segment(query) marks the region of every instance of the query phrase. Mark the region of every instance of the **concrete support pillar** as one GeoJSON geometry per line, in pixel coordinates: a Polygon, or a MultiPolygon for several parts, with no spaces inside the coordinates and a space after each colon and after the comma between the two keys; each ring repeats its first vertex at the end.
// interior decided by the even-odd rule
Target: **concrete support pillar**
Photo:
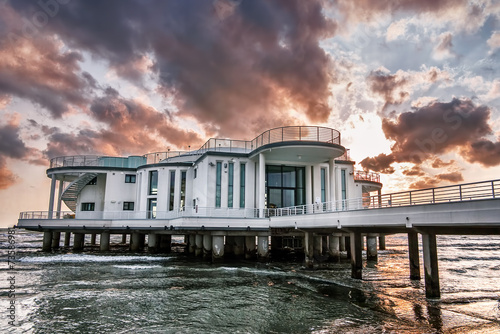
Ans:
{"type": "Polygon", "coordinates": [[[149,233],[148,236],[148,252],[152,253],[156,253],[158,251],[159,247],[159,240],[161,237],[162,236],[154,233],[149,233]]]}
{"type": "Polygon", "coordinates": [[[257,202],[258,200],[259,217],[263,218],[264,216],[265,200],[265,157],[263,153],[259,154],[258,176],[258,188],[257,186],[258,191],[257,202]]]}
{"type": "Polygon", "coordinates": [[[212,238],[212,261],[215,262],[222,260],[224,256],[224,236],[222,235],[213,235],[212,238]]]}
{"type": "Polygon", "coordinates": [[[189,240],[188,245],[188,252],[189,254],[193,254],[195,253],[196,241],[196,236],[194,234],[190,234],[188,237],[189,240]]]}
{"type": "Polygon", "coordinates": [[[57,212],[56,210],[57,214],[56,216],[59,220],[61,217],[61,210],[62,200],[61,196],[62,196],[64,182],[61,180],[59,182],[58,197],[57,204],[57,212]]]}
{"type": "Polygon", "coordinates": [[[245,237],[243,236],[235,236],[234,239],[234,249],[233,247],[234,255],[237,257],[243,257],[245,253],[245,237]]]}
{"type": "Polygon", "coordinates": [[[52,174],[51,183],[50,195],[49,199],[48,218],[48,219],[52,219],[53,217],[54,203],[55,195],[56,179],[56,175],[54,174],[52,174]]]}
{"type": "Polygon", "coordinates": [[[60,245],[60,241],[61,233],[59,232],[53,232],[52,237],[52,243],[51,245],[53,249],[58,249],[60,245]]]}
{"type": "Polygon", "coordinates": [[[211,258],[212,254],[212,236],[209,234],[204,234],[203,237],[203,257],[206,258],[211,258]]]}
{"type": "Polygon", "coordinates": [[[201,234],[197,234],[195,237],[195,256],[202,256],[203,254],[203,235],[201,234]]]}
{"type": "Polygon", "coordinates": [[[305,232],[304,239],[304,243],[305,263],[305,267],[308,268],[313,268],[314,264],[314,240],[313,233],[311,232],[305,232]]]}
{"type": "Polygon", "coordinates": [[[275,258],[282,255],[282,243],[283,237],[277,236],[271,236],[271,255],[275,258]]]}
{"type": "Polygon", "coordinates": [[[162,234],[158,236],[160,237],[159,248],[160,252],[168,253],[171,252],[171,242],[172,236],[168,234],[162,234]]]}
{"type": "Polygon", "coordinates": [[[102,232],[100,236],[100,251],[109,251],[110,247],[110,233],[106,231],[107,232],[102,232]]]}
{"type": "Polygon", "coordinates": [[[340,259],[340,237],[336,235],[330,235],[329,238],[329,255],[331,260],[337,263],[340,259]]]}
{"type": "Polygon", "coordinates": [[[333,202],[335,201],[335,159],[330,159],[329,164],[329,198],[326,200],[333,202]]]}
{"type": "Polygon", "coordinates": [[[322,249],[323,251],[322,242],[322,236],[319,236],[317,235],[313,237],[313,242],[314,246],[313,247],[313,252],[315,259],[319,259],[322,255],[322,249]]]}
{"type": "Polygon", "coordinates": [[[45,251],[50,252],[52,248],[52,244],[53,232],[47,231],[45,233],[44,231],[43,239],[42,250],[45,251]]]}
{"type": "Polygon", "coordinates": [[[255,252],[256,245],[255,240],[255,236],[246,236],[245,239],[245,259],[251,259],[255,257],[256,255],[256,250],[255,252]]]}
{"type": "Polygon", "coordinates": [[[312,175],[311,166],[305,166],[305,180],[306,190],[305,188],[306,196],[305,203],[307,204],[311,204],[313,203],[312,184],[312,175]]]}
{"type": "Polygon", "coordinates": [[[328,236],[322,236],[322,255],[328,255],[329,253],[329,243],[328,236]]]}
{"type": "MultiPolygon", "coordinates": [[[[351,240],[350,236],[346,236],[345,239],[345,247],[347,254],[347,258],[350,259],[351,257],[351,240]]],[[[361,246],[360,247],[361,249],[361,246]]]]}
{"type": "Polygon", "coordinates": [[[130,250],[134,252],[138,251],[143,249],[144,245],[145,235],[143,235],[140,233],[136,232],[132,232],[131,234],[130,241],[130,250]]]}
{"type": "Polygon", "coordinates": [[[379,236],[379,250],[386,250],[386,242],[385,235],[381,234],[379,236]]]}
{"type": "Polygon", "coordinates": [[[70,244],[71,232],[65,232],[64,245],[65,247],[69,247],[70,244]]]}
{"type": "Polygon", "coordinates": [[[124,244],[126,244],[127,240],[127,234],[125,233],[122,234],[122,239],[121,243],[124,244]]]}
{"type": "Polygon", "coordinates": [[[418,237],[418,232],[408,232],[408,248],[409,252],[410,272],[410,279],[415,280],[420,280],[420,271],[418,237]]]}
{"type": "Polygon", "coordinates": [[[367,260],[377,260],[378,255],[377,252],[377,236],[375,235],[369,234],[366,236],[367,254],[367,260]]]}
{"type": "Polygon", "coordinates": [[[234,245],[235,243],[234,238],[236,237],[232,236],[226,236],[225,239],[225,247],[224,251],[226,256],[233,256],[234,254],[234,245]]]}
{"type": "Polygon", "coordinates": [[[266,260],[269,256],[269,240],[268,236],[258,236],[257,247],[257,253],[259,260],[266,260]]]}
{"type": "Polygon", "coordinates": [[[440,289],[438,267],[437,245],[436,238],[436,234],[422,234],[423,257],[424,261],[425,282],[426,296],[428,298],[440,298],[440,289]]]}
{"type": "Polygon", "coordinates": [[[362,236],[360,232],[350,232],[351,264],[351,277],[357,279],[362,279],[362,248],[361,250],[362,242],[362,236]]]}
{"type": "Polygon", "coordinates": [[[97,235],[96,233],[92,233],[91,236],[91,245],[96,245],[96,235],[97,235]]]}
{"type": "Polygon", "coordinates": [[[73,244],[73,249],[74,251],[78,251],[83,250],[84,245],[85,235],[84,233],[74,233],[73,244]]]}
{"type": "Polygon", "coordinates": [[[346,247],[345,240],[346,240],[344,236],[340,236],[339,239],[339,249],[342,253],[342,251],[346,251],[346,247]]]}

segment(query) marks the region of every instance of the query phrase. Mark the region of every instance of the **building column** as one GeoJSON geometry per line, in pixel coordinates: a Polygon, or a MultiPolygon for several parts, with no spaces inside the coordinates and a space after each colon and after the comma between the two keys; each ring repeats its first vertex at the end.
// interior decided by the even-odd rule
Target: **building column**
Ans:
{"type": "Polygon", "coordinates": [[[311,232],[305,232],[304,239],[304,243],[305,263],[305,267],[311,269],[313,268],[314,264],[314,240],[313,233],[311,232]]]}
{"type": "Polygon", "coordinates": [[[410,280],[420,280],[420,269],[419,256],[418,233],[416,232],[408,232],[408,248],[409,252],[410,272],[410,280]]]}
{"type": "Polygon", "coordinates": [[[261,218],[265,217],[264,213],[265,205],[265,157],[263,153],[259,153],[258,180],[258,193],[257,200],[259,212],[259,217],[261,218]]]}
{"type": "Polygon", "coordinates": [[[426,296],[428,298],[440,298],[440,289],[438,267],[437,245],[436,236],[435,234],[422,234],[423,257],[424,261],[425,282],[426,296]]]}
{"type": "Polygon", "coordinates": [[[269,240],[268,236],[258,236],[257,245],[257,253],[259,260],[266,260],[269,256],[269,240]]]}
{"type": "Polygon", "coordinates": [[[350,232],[351,264],[351,277],[357,279],[362,279],[362,248],[361,250],[362,242],[362,236],[360,232],[350,232]]]}
{"type": "Polygon", "coordinates": [[[212,261],[215,262],[222,260],[224,256],[224,236],[222,235],[213,235],[212,238],[212,261]]]}
{"type": "Polygon", "coordinates": [[[346,240],[345,236],[342,236],[342,234],[339,238],[339,249],[342,253],[342,251],[346,251],[346,247],[345,240],[346,240]]]}
{"type": "Polygon", "coordinates": [[[377,236],[372,234],[368,234],[366,237],[367,253],[367,260],[377,260],[378,255],[377,252],[377,236]]]}
{"type": "Polygon", "coordinates": [[[226,236],[225,239],[224,252],[226,256],[233,256],[234,254],[234,236],[226,236]]]}
{"type": "Polygon", "coordinates": [[[53,249],[58,249],[60,245],[60,242],[61,232],[53,232],[52,237],[52,245],[51,245],[53,249]]]}
{"type": "Polygon", "coordinates": [[[74,251],[78,251],[83,250],[84,245],[85,235],[84,233],[74,233],[73,244],[73,249],[74,251]]]}
{"type": "Polygon", "coordinates": [[[159,236],[160,240],[159,244],[159,248],[160,252],[168,253],[171,252],[171,242],[172,236],[169,234],[162,234],[160,235],[159,236]]]}
{"type": "Polygon", "coordinates": [[[145,236],[137,232],[133,232],[131,233],[130,242],[130,250],[134,252],[136,252],[142,249],[144,242],[144,238],[145,236]],[[142,243],[142,248],[141,246],[142,243]]]}
{"type": "Polygon", "coordinates": [[[311,167],[310,165],[306,165],[305,168],[305,179],[306,195],[305,204],[313,204],[312,183],[312,174],[311,167]]]}
{"type": "Polygon", "coordinates": [[[154,233],[149,233],[148,236],[148,252],[152,253],[156,253],[158,251],[159,245],[159,239],[162,236],[154,233]]]}
{"type": "Polygon", "coordinates": [[[338,235],[334,234],[329,236],[329,254],[331,261],[338,262],[340,259],[340,238],[338,235]]]}
{"type": "MultiPolygon", "coordinates": [[[[347,258],[350,259],[351,257],[352,252],[351,247],[351,238],[350,236],[346,236],[345,239],[345,249],[347,254],[347,258]]],[[[361,245],[360,248],[362,248],[361,245]]]]}
{"type": "Polygon", "coordinates": [[[54,174],[52,174],[51,181],[51,185],[49,201],[48,215],[48,219],[52,219],[53,217],[54,204],[55,196],[56,179],[56,175],[54,174]]]}
{"type": "Polygon", "coordinates": [[[322,242],[322,236],[320,235],[315,235],[313,238],[313,245],[314,243],[313,250],[314,257],[318,262],[322,254],[323,249],[322,242]]]}
{"type": "Polygon", "coordinates": [[[256,254],[255,247],[256,246],[255,241],[255,236],[246,236],[245,239],[245,259],[250,259],[254,258],[256,254]]]}
{"type": "MultiPolygon", "coordinates": [[[[329,198],[328,200],[333,204],[335,201],[336,200],[335,195],[335,159],[330,159],[329,162],[329,198]]],[[[333,210],[333,206],[332,204],[332,208],[333,210]]]]}
{"type": "Polygon", "coordinates": [[[59,182],[58,196],[57,205],[57,212],[56,216],[59,220],[61,217],[61,211],[62,199],[62,195],[64,182],[65,181],[61,180],[59,182]]]}
{"type": "Polygon", "coordinates": [[[196,234],[195,237],[195,256],[202,256],[203,254],[203,235],[201,234],[196,234]]]}
{"type": "Polygon", "coordinates": [[[379,234],[379,250],[386,250],[386,242],[385,235],[383,234],[379,234]]]}
{"type": "Polygon", "coordinates": [[[212,236],[209,234],[204,234],[203,237],[203,256],[204,258],[208,258],[212,256],[212,236]]]}
{"type": "Polygon", "coordinates": [[[235,236],[234,239],[234,246],[233,251],[235,256],[238,257],[243,257],[245,253],[245,237],[243,236],[235,236]]]}
{"type": "Polygon", "coordinates": [[[195,253],[196,243],[196,236],[194,234],[190,234],[188,237],[189,242],[188,243],[188,252],[189,254],[193,254],[195,253]]]}
{"type": "MultiPolygon", "coordinates": [[[[100,251],[109,251],[110,247],[110,233],[106,231],[104,232],[102,232],[100,236],[100,251]]],[[[95,239],[94,240],[95,242],[95,239]]]]}
{"type": "Polygon", "coordinates": [[[92,233],[91,236],[91,245],[95,245],[96,243],[96,235],[97,235],[96,233],[92,233]]]}
{"type": "Polygon", "coordinates": [[[50,252],[52,248],[52,244],[53,232],[49,231],[45,231],[43,237],[42,251],[50,252]]]}
{"type": "Polygon", "coordinates": [[[124,244],[126,244],[127,240],[127,234],[125,233],[122,234],[122,239],[121,243],[124,244]]]}
{"type": "Polygon", "coordinates": [[[70,245],[71,232],[65,232],[64,245],[65,247],[69,247],[70,245]]]}

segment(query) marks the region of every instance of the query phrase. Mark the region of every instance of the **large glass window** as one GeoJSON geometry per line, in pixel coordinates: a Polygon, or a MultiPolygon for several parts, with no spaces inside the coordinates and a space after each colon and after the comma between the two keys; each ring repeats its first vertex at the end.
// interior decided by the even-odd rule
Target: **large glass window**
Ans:
{"type": "Polygon", "coordinates": [[[150,219],[154,219],[156,218],[157,200],[156,198],[151,198],[149,199],[148,200],[148,209],[147,218],[150,219]]]}
{"type": "Polygon", "coordinates": [[[234,163],[230,162],[228,165],[228,208],[232,208],[233,206],[233,193],[234,173],[234,163]]]}
{"type": "Polygon", "coordinates": [[[246,172],[245,167],[246,165],[242,163],[241,165],[240,163],[240,208],[244,208],[245,206],[245,174],[246,172]]]}
{"type": "Polygon", "coordinates": [[[150,171],[149,174],[149,195],[157,195],[158,187],[158,171],[150,171]]]}
{"type": "Polygon", "coordinates": [[[305,204],[305,172],[304,167],[278,166],[270,165],[266,167],[267,204],[268,208],[276,208],[293,206],[305,204]]]}
{"type": "Polygon", "coordinates": [[[184,208],[185,206],[185,202],[186,184],[186,171],[182,171],[181,174],[181,194],[180,198],[181,202],[180,204],[181,208],[184,208]]]}
{"type": "Polygon", "coordinates": [[[326,202],[326,169],[324,168],[322,168],[320,172],[321,172],[321,200],[323,203],[326,202]]]}
{"type": "Polygon", "coordinates": [[[95,209],[95,203],[82,203],[81,206],[81,211],[94,211],[95,209]]]}
{"type": "Polygon", "coordinates": [[[221,162],[217,162],[216,165],[216,197],[215,206],[218,208],[222,207],[221,206],[221,180],[222,164],[221,162]]]}
{"type": "Polygon", "coordinates": [[[341,192],[342,200],[346,200],[347,198],[347,193],[346,176],[346,171],[347,170],[343,169],[341,171],[341,192]]]}
{"type": "Polygon", "coordinates": [[[169,204],[169,211],[172,211],[174,208],[175,188],[175,171],[170,171],[170,185],[169,204]]]}

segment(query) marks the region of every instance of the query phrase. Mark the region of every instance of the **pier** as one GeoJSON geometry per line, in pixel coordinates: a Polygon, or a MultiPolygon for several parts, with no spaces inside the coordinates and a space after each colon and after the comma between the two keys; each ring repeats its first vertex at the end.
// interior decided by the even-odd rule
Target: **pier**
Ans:
{"type": "Polygon", "coordinates": [[[367,259],[377,260],[377,249],[385,249],[384,236],[388,234],[403,233],[408,235],[408,272],[411,279],[422,279],[418,238],[422,239],[423,273],[427,298],[440,298],[437,235],[500,235],[500,180],[487,181],[359,198],[279,208],[251,209],[184,207],[174,211],[156,212],[155,219],[147,219],[149,212],[92,212],[93,217],[77,218],[70,212],[53,211],[21,213],[17,227],[44,233],[42,250],[47,251],[59,248],[62,241],[65,247],[69,247],[73,236],[73,251],[83,250],[85,235],[91,235],[91,243],[95,243],[99,234],[99,249],[105,252],[110,251],[110,234],[121,234],[124,245],[128,239],[130,251],[138,252],[147,248],[148,252],[170,252],[172,235],[184,235],[189,253],[215,261],[222,261],[227,256],[266,261],[271,254],[282,253],[286,250],[295,249],[304,252],[304,266],[313,269],[317,263],[326,259],[338,261],[341,252],[346,250],[351,262],[351,278],[362,279],[362,254],[365,247],[367,259]]]}

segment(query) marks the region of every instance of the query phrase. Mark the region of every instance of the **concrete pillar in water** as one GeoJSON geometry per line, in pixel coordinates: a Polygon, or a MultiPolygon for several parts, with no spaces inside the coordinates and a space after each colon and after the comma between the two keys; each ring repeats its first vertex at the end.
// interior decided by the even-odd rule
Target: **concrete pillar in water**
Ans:
{"type": "Polygon", "coordinates": [[[121,243],[124,244],[126,244],[127,240],[127,234],[125,233],[122,234],[122,239],[121,243]]]}
{"type": "Polygon", "coordinates": [[[340,259],[340,247],[339,249],[340,243],[340,236],[334,234],[329,236],[329,255],[331,260],[337,263],[340,259]]]}
{"type": "Polygon", "coordinates": [[[203,254],[203,235],[199,234],[198,233],[195,237],[195,256],[202,256],[203,254]]]}
{"type": "Polygon", "coordinates": [[[245,253],[245,237],[243,236],[235,236],[234,239],[234,249],[233,247],[234,255],[237,257],[243,257],[245,253]]]}
{"type": "Polygon", "coordinates": [[[212,236],[209,234],[204,234],[203,237],[203,258],[208,259],[206,258],[211,258],[212,254],[212,236]]]}
{"type": "Polygon", "coordinates": [[[245,259],[251,259],[255,257],[256,253],[255,249],[256,247],[255,240],[255,236],[246,236],[245,239],[245,259]]]}
{"type": "Polygon", "coordinates": [[[420,270],[419,255],[418,236],[417,232],[408,232],[408,248],[409,252],[410,272],[410,279],[415,280],[420,280],[420,270]]]}
{"type": "Polygon", "coordinates": [[[386,244],[385,235],[381,234],[379,236],[379,250],[386,250],[386,244]]]}
{"type": "Polygon", "coordinates": [[[345,249],[347,253],[347,258],[350,259],[351,257],[351,240],[350,236],[343,237],[345,238],[345,249]]]}
{"type": "Polygon", "coordinates": [[[257,255],[259,260],[266,260],[269,256],[269,240],[268,236],[258,236],[257,247],[257,255]]]}
{"type": "Polygon", "coordinates": [[[189,254],[193,254],[195,253],[196,241],[196,236],[194,234],[190,234],[188,238],[189,238],[188,248],[188,252],[189,254]]]}
{"type": "Polygon", "coordinates": [[[54,174],[52,174],[51,187],[50,191],[49,204],[48,215],[48,219],[53,219],[54,201],[55,194],[56,180],[56,175],[54,174]]]}
{"type": "Polygon", "coordinates": [[[342,253],[342,251],[346,251],[345,237],[344,236],[340,236],[339,241],[339,249],[342,253]]]}
{"type": "Polygon", "coordinates": [[[323,251],[322,242],[322,236],[319,236],[317,235],[313,237],[314,242],[313,250],[314,258],[317,260],[319,260],[322,255],[322,249],[323,251]]]}
{"type": "Polygon", "coordinates": [[[224,252],[226,256],[230,256],[234,255],[234,236],[226,236],[225,241],[225,247],[224,252]]]}
{"type": "Polygon", "coordinates": [[[59,232],[53,232],[52,239],[52,245],[51,245],[53,249],[58,249],[60,245],[60,239],[61,233],[59,232]]]}
{"type": "Polygon", "coordinates": [[[423,257],[424,261],[425,284],[426,294],[426,298],[440,298],[440,289],[438,267],[437,245],[436,236],[435,234],[422,234],[423,257]]]}
{"type": "Polygon", "coordinates": [[[84,245],[85,235],[84,233],[74,233],[73,244],[73,250],[76,251],[83,250],[84,245]]]}
{"type": "Polygon", "coordinates": [[[162,236],[154,233],[149,233],[148,236],[148,252],[152,253],[156,253],[158,251],[159,247],[159,240],[161,237],[162,236]]]}
{"type": "Polygon", "coordinates": [[[43,237],[42,251],[51,251],[52,247],[53,232],[47,231],[45,231],[43,237]]]}
{"type": "Polygon", "coordinates": [[[351,264],[351,277],[357,279],[362,279],[362,251],[361,247],[363,238],[360,232],[350,232],[351,264]]]}
{"type": "Polygon", "coordinates": [[[322,236],[322,254],[325,255],[329,254],[329,242],[328,237],[329,236],[326,235],[322,236]]]}
{"type": "Polygon", "coordinates": [[[110,247],[110,233],[108,232],[102,232],[100,236],[100,251],[109,251],[110,247]]]}
{"type": "Polygon", "coordinates": [[[314,264],[314,240],[313,233],[311,232],[305,232],[304,239],[304,243],[305,263],[305,267],[308,268],[313,268],[314,264]]]}
{"type": "Polygon", "coordinates": [[[220,261],[223,259],[224,255],[224,236],[222,235],[213,235],[212,238],[212,261],[215,262],[220,261]]]}
{"type": "Polygon", "coordinates": [[[69,247],[70,244],[71,232],[65,232],[64,245],[65,247],[69,247]]]}
{"type": "Polygon", "coordinates": [[[133,232],[131,233],[130,242],[130,250],[134,252],[138,251],[143,249],[145,241],[145,235],[142,234],[137,232],[133,232]]]}
{"type": "Polygon", "coordinates": [[[277,236],[271,236],[271,256],[273,256],[275,258],[282,255],[282,251],[283,251],[282,247],[283,241],[283,237],[277,236]]]}
{"type": "Polygon", "coordinates": [[[367,251],[367,260],[377,260],[378,255],[377,252],[377,236],[372,234],[368,234],[366,237],[367,251]]]}
{"type": "Polygon", "coordinates": [[[96,233],[92,233],[91,236],[91,245],[96,245],[96,235],[97,235],[96,233]]]}
{"type": "Polygon", "coordinates": [[[160,239],[159,244],[159,251],[162,252],[167,253],[171,252],[171,243],[172,235],[166,234],[162,234],[160,235],[159,236],[160,239]]]}

